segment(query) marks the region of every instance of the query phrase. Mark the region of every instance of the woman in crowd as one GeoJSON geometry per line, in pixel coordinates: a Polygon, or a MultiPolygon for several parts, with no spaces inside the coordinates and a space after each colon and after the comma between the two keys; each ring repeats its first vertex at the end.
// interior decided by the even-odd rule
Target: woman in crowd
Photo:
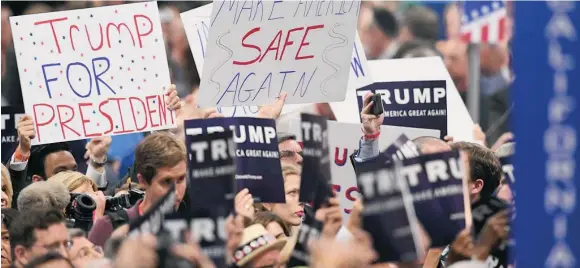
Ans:
{"type": "Polygon", "coordinates": [[[4,165],[2,165],[1,170],[1,176],[2,180],[1,185],[2,189],[1,204],[2,209],[6,208],[10,208],[12,206],[13,190],[9,171],[8,170],[4,165]]]}
{"type": "Polygon", "coordinates": [[[2,236],[1,249],[1,267],[9,267],[12,263],[10,242],[10,238],[8,230],[13,222],[19,214],[17,210],[8,208],[3,208],[2,211],[1,235],[2,236]]]}
{"type": "Polygon", "coordinates": [[[93,221],[104,215],[105,210],[106,198],[102,192],[97,190],[97,186],[94,181],[89,178],[85,175],[79,172],[73,171],[65,171],[57,174],[51,177],[50,176],[50,180],[57,181],[65,185],[70,193],[82,193],[90,195],[94,199],[96,203],[96,207],[94,216],[93,221]]]}

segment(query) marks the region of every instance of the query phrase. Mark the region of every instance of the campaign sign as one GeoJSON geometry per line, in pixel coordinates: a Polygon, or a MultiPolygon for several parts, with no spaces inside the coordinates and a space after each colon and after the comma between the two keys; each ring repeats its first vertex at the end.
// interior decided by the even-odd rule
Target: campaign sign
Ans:
{"type": "Polygon", "coordinates": [[[313,208],[315,210],[319,208],[327,198],[332,196],[330,171],[328,141],[327,118],[308,114],[301,114],[301,122],[303,149],[303,166],[299,200],[302,202],[314,202],[313,208]]]}
{"type": "Polygon", "coordinates": [[[129,237],[133,236],[146,233],[153,234],[157,234],[159,231],[164,220],[165,215],[174,212],[176,207],[176,201],[175,184],[171,184],[171,186],[166,194],[155,203],[151,208],[138,218],[130,223],[129,230],[129,237]]]}
{"type": "Polygon", "coordinates": [[[386,164],[378,158],[362,163],[358,168],[357,180],[364,200],[364,209],[362,213],[362,217],[363,229],[367,231],[373,238],[373,246],[379,255],[378,262],[411,262],[417,260],[419,255],[418,251],[421,247],[418,239],[420,239],[416,231],[418,222],[414,213],[412,199],[405,202],[401,189],[406,186],[402,184],[407,182],[404,180],[397,179],[398,175],[393,163],[386,164]]]}
{"type": "Polygon", "coordinates": [[[405,134],[401,134],[394,142],[381,153],[391,159],[401,160],[416,157],[420,155],[420,151],[416,144],[408,138],[405,134]]]}
{"type": "MultiPolygon", "coordinates": [[[[509,208],[509,205],[499,198],[493,196],[487,199],[479,200],[472,205],[473,226],[476,239],[481,232],[489,218],[501,211],[509,208]]],[[[509,263],[508,262],[510,249],[515,243],[514,239],[512,238],[508,241],[503,241],[494,247],[491,252],[490,255],[486,260],[488,267],[495,268],[507,268],[509,263]]]]}
{"type": "Polygon", "coordinates": [[[229,211],[222,206],[214,210],[207,208],[202,211],[198,210],[194,212],[181,213],[177,212],[167,215],[162,225],[162,229],[170,233],[173,240],[183,243],[189,240],[198,243],[203,253],[211,259],[217,267],[227,267],[226,256],[226,243],[227,239],[226,228],[226,221],[229,211]],[[191,237],[185,237],[187,233],[191,237]]]}
{"type": "Polygon", "coordinates": [[[103,136],[175,128],[175,114],[167,108],[165,101],[170,79],[157,2],[142,2],[132,4],[10,17],[15,51],[26,113],[32,116],[36,124],[36,136],[32,144],[41,144],[103,136]]]}
{"type": "Polygon", "coordinates": [[[363,107],[364,96],[369,92],[376,94],[380,94],[383,101],[384,113],[384,125],[400,126],[431,129],[436,129],[441,131],[441,138],[447,135],[447,88],[445,80],[437,80],[435,81],[413,81],[391,82],[377,82],[357,90],[357,94],[359,113],[362,111],[363,107]]]}
{"type": "Polygon", "coordinates": [[[18,141],[17,124],[20,119],[24,114],[24,109],[21,107],[1,107],[2,121],[1,136],[2,140],[1,145],[1,159],[2,163],[7,163],[18,145],[18,141]]]}
{"type": "Polygon", "coordinates": [[[283,92],[288,93],[287,103],[310,103],[340,101],[344,100],[349,78],[350,63],[360,5],[360,1],[351,0],[341,1],[317,1],[313,2],[295,1],[228,1],[214,1],[210,24],[210,32],[207,44],[199,95],[199,105],[203,107],[269,104],[283,92]]]}
{"type": "Polygon", "coordinates": [[[234,118],[221,118],[194,120],[188,120],[184,122],[186,136],[190,136],[203,135],[218,132],[224,132],[227,128],[233,132],[233,140],[236,145],[235,154],[236,171],[235,175],[237,191],[248,188],[256,202],[281,203],[286,203],[285,197],[284,186],[279,156],[276,129],[274,120],[267,119],[240,117],[234,118]]]}
{"type": "Polygon", "coordinates": [[[220,205],[225,205],[226,207],[233,208],[233,198],[235,195],[234,179],[236,172],[235,157],[236,149],[236,145],[233,140],[233,133],[227,129],[226,131],[202,135],[186,135],[186,142],[188,158],[188,185],[189,197],[191,204],[194,209],[201,208],[214,208],[220,205]]]}
{"type": "Polygon", "coordinates": [[[314,218],[315,212],[310,213],[304,213],[305,216],[300,228],[296,244],[286,267],[309,266],[310,264],[309,243],[319,238],[321,234],[323,226],[322,222],[318,221],[314,218]]]}
{"type": "Polygon", "coordinates": [[[416,214],[428,234],[431,238],[431,247],[443,247],[452,242],[460,231],[465,228],[465,211],[466,207],[464,201],[464,169],[462,160],[458,151],[454,151],[434,154],[424,155],[414,158],[402,160],[403,165],[400,169],[400,176],[407,180],[410,192],[413,198],[416,214]]]}

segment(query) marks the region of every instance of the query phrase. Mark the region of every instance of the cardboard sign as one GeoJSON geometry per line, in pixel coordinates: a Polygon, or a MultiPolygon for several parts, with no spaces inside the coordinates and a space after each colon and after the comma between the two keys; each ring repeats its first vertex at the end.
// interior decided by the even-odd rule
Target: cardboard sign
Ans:
{"type": "Polygon", "coordinates": [[[171,234],[173,241],[186,242],[185,236],[186,231],[190,234],[190,238],[193,242],[198,243],[203,253],[211,259],[217,267],[227,267],[226,256],[226,246],[227,237],[225,224],[229,211],[222,206],[219,206],[214,209],[207,208],[193,212],[188,212],[187,214],[179,213],[174,213],[166,216],[161,228],[171,234]]]}
{"type": "Polygon", "coordinates": [[[171,184],[171,185],[167,193],[161,198],[151,208],[138,218],[134,221],[130,222],[129,231],[129,237],[137,235],[146,233],[153,234],[157,234],[161,228],[165,215],[174,212],[176,207],[176,201],[175,184],[171,184]]]}
{"type": "Polygon", "coordinates": [[[365,206],[362,215],[363,228],[373,237],[373,246],[379,255],[378,262],[413,262],[423,255],[421,239],[418,229],[420,228],[414,211],[412,198],[405,199],[403,192],[409,192],[404,180],[397,179],[398,175],[393,163],[386,164],[378,158],[362,163],[357,169],[357,180],[363,196],[365,206]],[[366,183],[371,180],[375,183],[366,183]],[[379,181],[387,182],[385,185],[379,181]]]}
{"type": "MultiPolygon", "coordinates": [[[[485,225],[488,219],[497,213],[505,209],[509,209],[509,205],[499,198],[493,196],[483,200],[479,200],[472,205],[473,226],[476,240],[485,225]]],[[[490,267],[495,268],[508,267],[508,254],[515,242],[512,238],[508,241],[504,241],[493,248],[489,256],[486,260],[490,267]]]]}
{"type": "Polygon", "coordinates": [[[437,81],[417,81],[395,82],[377,82],[357,90],[357,100],[360,113],[364,107],[363,98],[369,92],[376,94],[380,94],[383,101],[384,113],[384,119],[383,124],[387,125],[400,126],[434,129],[441,131],[441,137],[447,136],[447,110],[446,81],[441,80],[437,81]]]}
{"type": "Polygon", "coordinates": [[[24,103],[26,113],[34,117],[37,135],[32,144],[41,144],[103,136],[165,129],[175,127],[175,114],[166,107],[165,100],[170,80],[157,2],[143,2],[132,4],[10,17],[24,103]]]}
{"type": "Polygon", "coordinates": [[[2,107],[1,110],[2,123],[1,134],[2,141],[1,142],[1,159],[2,163],[7,163],[11,157],[15,150],[18,145],[18,141],[17,124],[20,119],[24,114],[24,110],[23,107],[2,107]]]}
{"type": "Polygon", "coordinates": [[[360,1],[324,1],[320,2],[278,1],[250,2],[230,1],[216,1],[213,6],[209,38],[200,86],[199,103],[200,107],[268,104],[283,91],[288,93],[287,103],[312,103],[344,100],[348,82],[349,66],[360,5],[360,1]]]}
{"type": "Polygon", "coordinates": [[[285,203],[285,197],[284,186],[279,156],[276,129],[274,120],[254,118],[237,117],[239,118],[222,118],[195,120],[188,120],[184,122],[186,135],[192,136],[209,134],[217,132],[222,132],[226,129],[230,129],[234,133],[233,140],[236,145],[235,155],[236,159],[236,184],[237,188],[236,192],[244,188],[248,188],[256,202],[281,203],[285,203]]]}
{"type": "MultiPolygon", "coordinates": [[[[473,122],[446,68],[444,63],[440,57],[425,57],[423,58],[389,59],[390,60],[376,60],[368,62],[370,73],[374,83],[387,82],[422,81],[445,81],[447,110],[447,135],[453,136],[456,141],[473,141],[473,137],[472,130],[473,122]]],[[[354,113],[360,111],[355,93],[354,99],[347,100],[351,104],[347,107],[340,107],[340,109],[349,109],[351,117],[345,117],[344,122],[353,123],[360,123],[360,116],[354,113]]],[[[395,103],[394,99],[395,95],[391,95],[392,102],[395,103]]],[[[336,109],[332,108],[336,114],[336,109]]],[[[386,110],[390,107],[385,106],[386,110]]],[[[412,96],[409,96],[410,101],[412,96]]]]}
{"type": "Polygon", "coordinates": [[[316,211],[323,203],[327,197],[331,197],[332,193],[330,183],[331,182],[328,143],[327,119],[323,117],[306,114],[302,114],[301,119],[303,154],[303,161],[302,176],[300,188],[300,195],[299,200],[302,202],[314,202],[313,207],[316,211]]]}
{"type": "MultiPolygon", "coordinates": [[[[406,159],[402,161],[403,165],[400,170],[401,177],[407,180],[410,192],[413,198],[416,214],[431,239],[431,247],[443,247],[452,242],[460,231],[466,227],[465,210],[470,206],[466,206],[464,200],[464,184],[466,184],[464,169],[462,160],[458,151],[454,151],[435,154],[423,155],[416,158],[406,159]]],[[[388,183],[387,180],[382,183],[388,183]]]]}
{"type": "Polygon", "coordinates": [[[186,135],[186,142],[188,157],[188,182],[189,199],[194,209],[203,208],[214,208],[220,205],[226,205],[226,207],[233,208],[233,199],[235,195],[235,181],[236,167],[235,163],[236,145],[233,140],[233,133],[227,129],[226,131],[202,135],[186,135]]]}
{"type": "Polygon", "coordinates": [[[303,221],[300,226],[299,233],[297,239],[296,244],[292,253],[291,257],[288,262],[287,267],[308,266],[310,265],[309,243],[319,238],[322,231],[323,226],[322,222],[318,221],[314,218],[315,212],[311,211],[311,213],[306,213],[303,221]]]}

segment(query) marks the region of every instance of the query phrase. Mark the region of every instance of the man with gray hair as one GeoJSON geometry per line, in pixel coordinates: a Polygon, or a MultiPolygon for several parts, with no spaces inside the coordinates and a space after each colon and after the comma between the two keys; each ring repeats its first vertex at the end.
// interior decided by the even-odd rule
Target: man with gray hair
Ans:
{"type": "Polygon", "coordinates": [[[439,36],[439,16],[431,9],[421,5],[412,5],[404,12],[400,21],[401,25],[399,37],[399,42],[408,42],[414,40],[418,40],[430,43],[433,47],[439,36]]]}
{"type": "Polygon", "coordinates": [[[17,207],[20,212],[23,213],[30,210],[37,209],[45,209],[43,210],[53,209],[64,212],[70,201],[70,195],[68,190],[62,183],[48,180],[49,181],[43,181],[31,184],[22,190],[17,200],[17,207]]]}
{"type": "Polygon", "coordinates": [[[298,165],[302,166],[303,162],[302,148],[296,139],[296,136],[290,133],[279,132],[277,133],[278,139],[278,146],[281,162],[298,165]]]}

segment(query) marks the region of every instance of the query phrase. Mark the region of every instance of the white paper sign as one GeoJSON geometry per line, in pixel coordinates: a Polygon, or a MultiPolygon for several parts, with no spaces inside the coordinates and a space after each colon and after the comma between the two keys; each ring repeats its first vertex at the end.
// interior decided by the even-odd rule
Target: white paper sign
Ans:
{"type": "Polygon", "coordinates": [[[142,2],[133,4],[12,17],[10,19],[26,113],[32,116],[36,124],[37,135],[32,144],[41,144],[119,134],[165,129],[175,127],[175,116],[165,105],[165,94],[170,83],[170,79],[157,2],[142,2]]]}
{"type": "Polygon", "coordinates": [[[245,105],[269,104],[282,92],[287,92],[289,96],[286,103],[306,103],[336,101],[344,100],[348,79],[352,49],[360,6],[360,1],[345,1],[216,1],[213,7],[209,39],[206,48],[206,59],[203,69],[199,95],[199,105],[203,107],[245,105]]]}
{"type": "Polygon", "coordinates": [[[357,104],[356,90],[373,83],[373,81],[364,50],[357,31],[355,39],[355,42],[352,54],[351,69],[349,76],[348,87],[344,101],[340,102],[333,102],[329,103],[338,122],[349,122],[354,123],[359,121],[358,102],[357,104]]]}

